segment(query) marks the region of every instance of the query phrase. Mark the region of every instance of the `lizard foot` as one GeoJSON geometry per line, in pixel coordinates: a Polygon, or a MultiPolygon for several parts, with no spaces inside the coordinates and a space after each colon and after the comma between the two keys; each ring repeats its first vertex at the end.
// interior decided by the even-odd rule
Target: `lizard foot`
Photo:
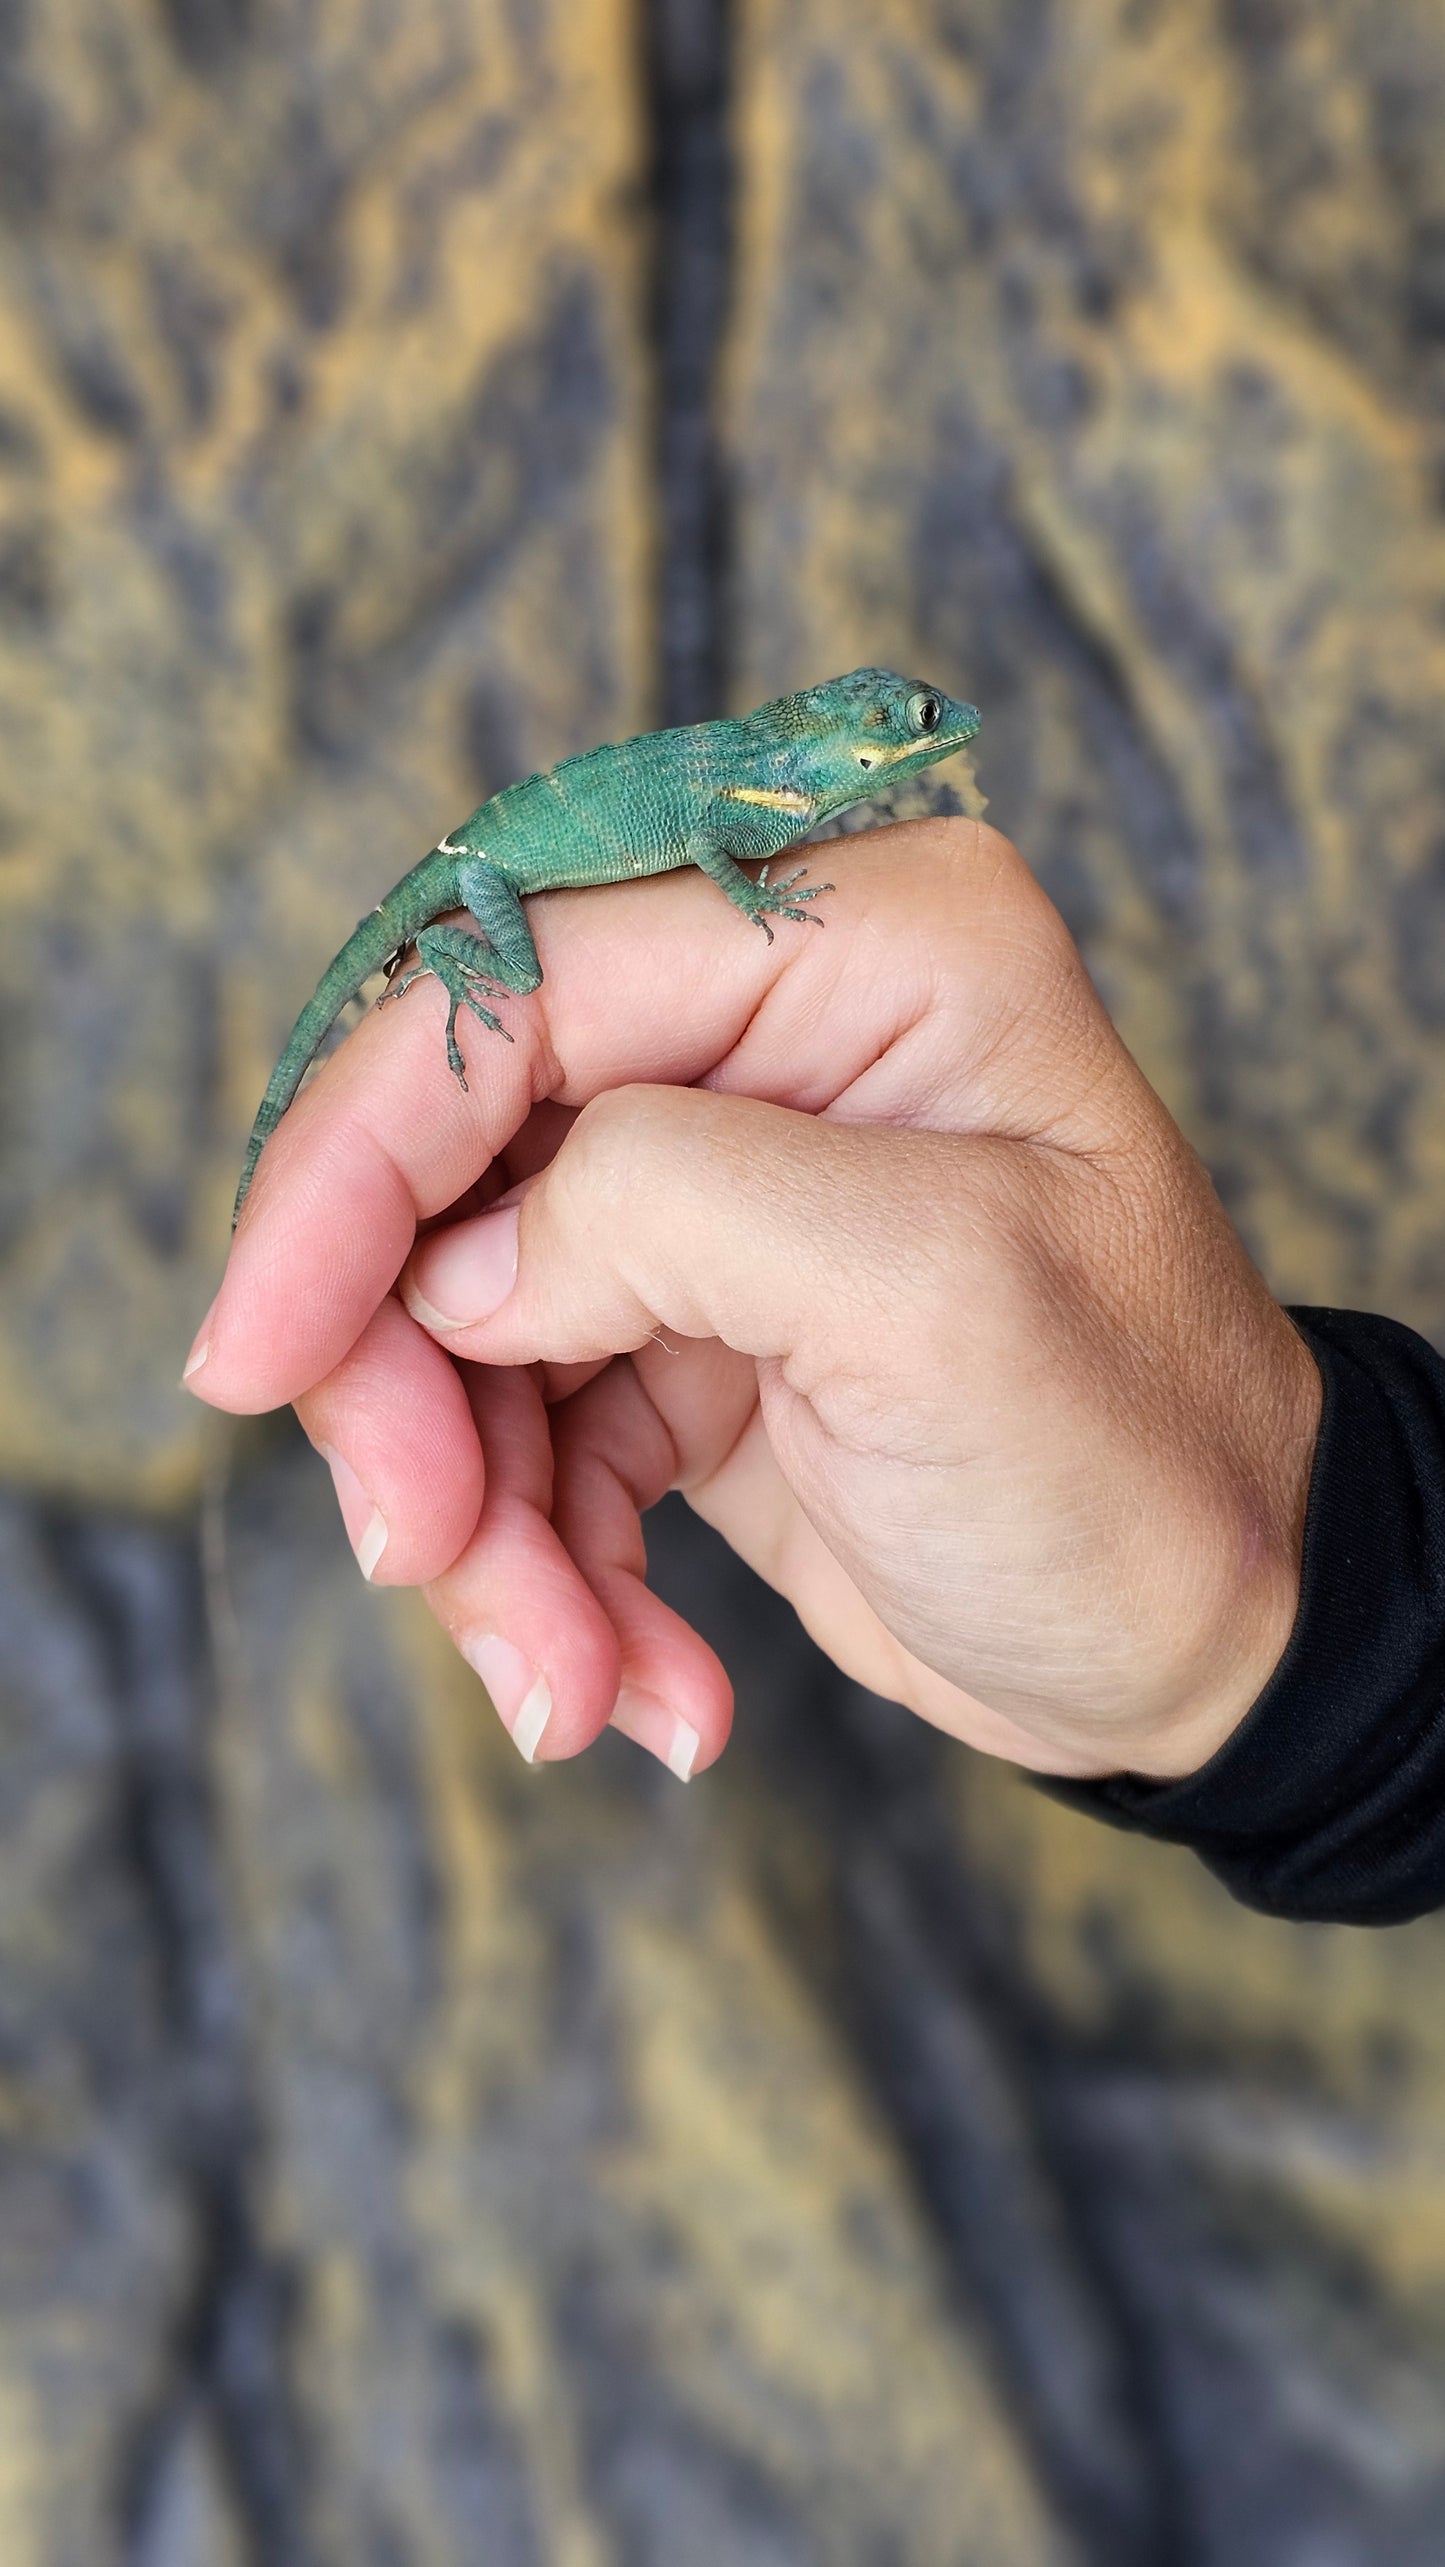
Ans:
{"type": "Polygon", "coordinates": [[[767,923],[768,915],[780,916],[795,922],[823,924],[823,920],[802,905],[834,889],[833,883],[816,884],[800,891],[796,886],[801,883],[807,869],[801,868],[772,884],[769,880],[770,865],[765,862],[755,884],[755,899],[749,908],[749,914],[772,942],[772,931],[767,923]]]}
{"type": "Polygon", "coordinates": [[[509,1042],[514,1039],[497,1015],[484,1003],[480,992],[496,993],[501,986],[485,969],[489,950],[480,939],[458,929],[436,925],[423,929],[415,940],[419,963],[412,971],[391,983],[378,1002],[403,995],[416,979],[435,976],[446,990],[450,1003],[446,1029],[447,1064],[466,1091],[465,1063],[456,1036],[457,1019],[463,1006],[488,1028],[509,1042]]]}
{"type": "Polygon", "coordinates": [[[766,889],[780,898],[791,893],[797,901],[809,901],[836,888],[831,882],[811,886],[807,891],[797,892],[794,887],[805,879],[808,867],[801,867],[774,883],[770,883],[771,860],[763,864],[756,880],[758,889],[766,889]]]}

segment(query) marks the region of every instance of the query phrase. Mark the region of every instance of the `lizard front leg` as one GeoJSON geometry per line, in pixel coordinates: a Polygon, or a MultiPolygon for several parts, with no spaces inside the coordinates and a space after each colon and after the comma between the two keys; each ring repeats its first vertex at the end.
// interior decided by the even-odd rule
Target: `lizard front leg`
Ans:
{"type": "Polygon", "coordinates": [[[463,1006],[488,1028],[509,1041],[514,1039],[480,994],[503,990],[529,996],[539,987],[543,975],[521,900],[509,882],[480,856],[467,856],[458,866],[458,890],[481,934],[476,935],[440,922],[422,929],[415,940],[419,963],[383,995],[400,997],[416,978],[435,976],[442,982],[450,1002],[446,1033],[448,1065],[466,1090],[465,1062],[455,1035],[458,1016],[463,1006]]]}
{"type": "MultiPolygon", "coordinates": [[[[694,857],[699,866],[720,887],[732,905],[773,940],[769,918],[777,915],[798,923],[824,923],[804,905],[834,888],[830,882],[798,889],[807,868],[801,868],[772,884],[768,881],[769,863],[780,850],[775,840],[772,848],[760,844],[755,851],[769,856],[758,879],[745,872],[730,849],[714,844],[698,850],[694,857]]],[[[794,831],[782,844],[793,843],[794,831]]],[[[743,853],[755,852],[745,845],[743,853]]]]}

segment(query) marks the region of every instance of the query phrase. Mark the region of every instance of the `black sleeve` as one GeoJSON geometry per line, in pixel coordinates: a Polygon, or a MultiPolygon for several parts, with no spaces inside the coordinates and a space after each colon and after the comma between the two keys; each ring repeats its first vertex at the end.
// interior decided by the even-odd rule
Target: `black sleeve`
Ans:
{"type": "Polygon", "coordinates": [[[1445,1362],[1412,1330],[1382,1317],[1305,1308],[1290,1314],[1319,1363],[1325,1396],[1307,1509],[1300,1608],[1291,1639],[1274,1676],[1239,1728],[1204,1767],[1177,1782],[1156,1783],[1122,1774],[1091,1783],[1043,1780],[1049,1793],[1112,1824],[1191,1846],[1240,1901],[1276,1917],[1367,1924],[1399,1923],[1445,1904],[1445,1362]]]}

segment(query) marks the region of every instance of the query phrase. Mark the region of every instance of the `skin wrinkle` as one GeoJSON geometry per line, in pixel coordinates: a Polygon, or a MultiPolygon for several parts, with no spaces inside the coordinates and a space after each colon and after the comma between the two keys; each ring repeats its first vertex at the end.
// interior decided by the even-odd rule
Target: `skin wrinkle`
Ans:
{"type": "MultiPolygon", "coordinates": [[[[792,1598],[807,1630],[855,1680],[900,1702],[946,1729],[952,1727],[951,1709],[960,1696],[958,1686],[905,1648],[886,1627],[837,1552],[826,1552],[820,1534],[791,1493],[783,1491],[781,1535],[769,1551],[758,1544],[751,1518],[747,1538],[741,1540],[734,1510],[725,1505],[702,1511],[759,1572],[792,1598]],[[883,1671],[856,1648],[856,1636],[861,1624],[887,1664],[883,1671]],[[822,1599],[809,1602],[809,1579],[821,1552],[827,1564],[822,1599]],[[798,1566],[789,1574],[790,1558],[798,1566]]],[[[1028,1765],[1039,1764],[1038,1741],[1027,1738],[1006,1715],[996,1713],[976,1697],[965,1695],[979,1718],[985,1736],[979,1741],[1028,1765]]],[[[1059,1770],[1076,1770],[1066,1759],[1059,1770]]]]}
{"type": "Polygon", "coordinates": [[[781,949],[775,946],[772,950],[780,953],[781,961],[779,970],[773,974],[758,995],[738,1035],[720,1062],[695,1083],[700,1092],[711,1092],[722,1071],[737,1060],[755,1029],[760,1030],[770,1015],[777,1012],[770,1006],[789,974],[795,971],[799,954],[812,949],[800,945],[781,949]]]}
{"type": "Polygon", "coordinates": [[[943,1129],[962,1138],[976,1130],[999,1131],[993,1102],[979,1093],[973,1111],[963,1120],[950,1104],[964,1082],[972,1090],[981,1090],[984,1073],[1005,1054],[1015,1035],[1008,1024],[1000,1020],[985,1032],[982,1019],[976,1014],[961,1022],[956,1007],[949,1004],[949,979],[935,945],[929,952],[925,1003],[847,1084],[855,1087],[885,1064],[902,1070],[907,1035],[917,1029],[925,1048],[931,1040],[936,1060],[931,1076],[933,1118],[910,1084],[909,1104],[901,1116],[872,1113],[865,1119],[899,1121],[905,1127],[943,1129]]]}
{"type": "MultiPolygon", "coordinates": [[[[849,1113],[846,1109],[866,1080],[879,1068],[902,1054],[911,1035],[921,1033],[927,1022],[927,1009],[922,1009],[895,1029],[873,1055],[858,1071],[819,1111],[828,1119],[843,1123],[868,1121],[876,1119],[866,1108],[861,1113],[849,1113]]],[[[915,1121],[915,1128],[938,1129],[930,1119],[929,1108],[937,1106],[936,1096],[921,1100],[922,1110],[915,1121]]]]}

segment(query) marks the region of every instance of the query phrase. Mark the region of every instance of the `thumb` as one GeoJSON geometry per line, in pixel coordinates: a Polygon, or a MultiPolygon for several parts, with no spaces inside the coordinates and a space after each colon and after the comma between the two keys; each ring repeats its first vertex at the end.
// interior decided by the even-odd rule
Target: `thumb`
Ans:
{"type": "Polygon", "coordinates": [[[421,1240],[401,1280],[402,1295],[413,1316],[455,1354],[495,1364],[591,1361],[639,1348],[661,1330],[692,1338],[714,1337],[750,1357],[784,1359],[804,1347],[826,1370],[833,1356],[857,1358],[860,1323],[875,1327],[893,1268],[901,1278],[917,1251],[917,1215],[910,1211],[905,1248],[898,1195],[938,1199],[937,1171],[919,1187],[908,1182],[914,1161],[960,1145],[941,1136],[833,1123],[757,1100],[695,1089],[637,1086],[606,1093],[583,1109],[551,1165],[515,1200],[421,1240]]]}

